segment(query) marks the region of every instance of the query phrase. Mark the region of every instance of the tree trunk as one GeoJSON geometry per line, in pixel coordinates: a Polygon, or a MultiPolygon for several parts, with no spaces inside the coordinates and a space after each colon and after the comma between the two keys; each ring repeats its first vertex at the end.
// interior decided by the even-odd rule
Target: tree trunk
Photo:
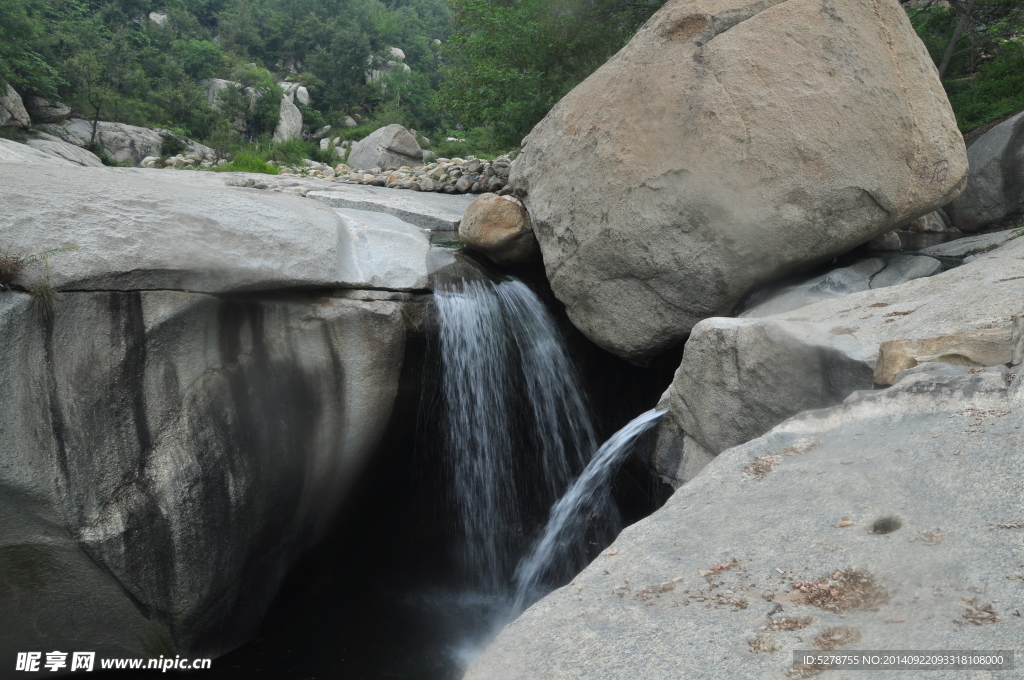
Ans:
{"type": "Polygon", "coordinates": [[[969,0],[964,11],[960,15],[954,30],[954,32],[945,52],[943,59],[938,69],[940,79],[943,78],[955,51],[955,47],[966,27],[969,17],[976,0],[969,0]]]}
{"type": "Polygon", "coordinates": [[[95,110],[94,118],[92,124],[92,129],[90,141],[90,147],[96,143],[96,136],[99,114],[100,116],[100,108],[94,106],[95,110]]]}

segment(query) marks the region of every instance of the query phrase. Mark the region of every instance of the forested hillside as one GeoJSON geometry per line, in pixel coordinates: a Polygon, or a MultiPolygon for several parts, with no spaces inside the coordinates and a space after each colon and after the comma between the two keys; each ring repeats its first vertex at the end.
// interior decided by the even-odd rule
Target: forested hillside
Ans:
{"type": "Polygon", "coordinates": [[[922,38],[938,68],[961,130],[966,133],[1024,109],[1024,45],[1020,42],[1024,36],[1024,4],[1019,0],[911,0],[904,5],[918,34],[922,38]]]}
{"type": "Polygon", "coordinates": [[[231,0],[0,0],[0,79],[10,82],[23,96],[35,95],[63,101],[85,117],[170,128],[222,148],[269,135],[277,122],[278,81],[294,80],[308,87],[312,102],[301,109],[309,128],[338,123],[349,114],[364,124],[349,133],[353,137],[378,124],[398,122],[431,134],[459,130],[477,146],[512,148],[562,95],[622,46],[643,21],[662,3],[658,0],[589,2],[585,0],[490,3],[473,0],[231,0]],[[204,77],[236,81],[262,95],[254,108],[237,96],[215,110],[208,105],[204,77]],[[394,46],[404,52],[407,69],[384,67],[394,46]],[[382,70],[375,79],[367,76],[374,68],[382,70]]]}
{"type": "MultiPolygon", "coordinates": [[[[10,82],[20,94],[64,101],[83,117],[169,128],[226,151],[268,139],[278,121],[279,81],[296,81],[309,89],[311,104],[299,106],[308,130],[330,124],[347,138],[359,138],[383,124],[398,122],[428,135],[439,151],[492,153],[513,148],[556,102],[623,45],[664,0],[0,0],[0,81],[10,82]],[[231,79],[258,95],[250,99],[230,89],[217,109],[209,105],[205,78],[231,79]],[[392,61],[391,47],[404,51],[404,67],[392,61]],[[350,115],[360,126],[346,129],[339,124],[350,115]],[[443,140],[453,135],[468,141],[453,146],[443,140]]],[[[1018,39],[1024,12],[1020,0],[910,0],[903,5],[939,67],[963,132],[1024,109],[1024,56],[1018,39]]]]}

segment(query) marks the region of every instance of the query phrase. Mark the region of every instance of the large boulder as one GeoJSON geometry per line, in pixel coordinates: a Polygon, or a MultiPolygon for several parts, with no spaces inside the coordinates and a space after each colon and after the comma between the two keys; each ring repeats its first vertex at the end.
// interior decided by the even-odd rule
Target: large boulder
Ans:
{"type": "Polygon", "coordinates": [[[69,118],[72,113],[71,108],[66,105],[59,102],[54,102],[40,97],[32,96],[25,100],[26,109],[32,120],[44,123],[56,123],[61,122],[69,118]]]}
{"type": "Polygon", "coordinates": [[[516,199],[486,192],[474,200],[466,210],[459,226],[459,236],[465,244],[500,265],[512,265],[526,263],[538,259],[539,251],[528,213],[516,199]]]}
{"type": "Polygon", "coordinates": [[[10,127],[25,128],[30,127],[31,121],[20,96],[9,83],[4,94],[0,96],[0,127],[10,127]]]}
{"type": "Polygon", "coordinates": [[[362,140],[354,143],[347,162],[349,166],[356,169],[367,170],[375,167],[385,169],[390,167],[397,168],[408,165],[418,165],[422,162],[423,152],[414,136],[404,126],[392,124],[375,131],[362,140]]]}
{"type": "MultiPolygon", "coordinates": [[[[468,670],[464,680],[687,678],[711,680],[809,678],[823,669],[793,669],[795,649],[833,655],[860,650],[1014,650],[1024,638],[1021,545],[1024,403],[1019,377],[1009,385],[1006,368],[983,370],[949,367],[913,373],[888,390],[855,393],[843,405],[794,417],[765,436],[723,453],[651,516],[624,530],[614,543],[569,584],[546,597],[505,628],[468,670]]],[[[971,671],[842,671],[834,677],[969,677],[971,671]]],[[[1011,670],[991,677],[1021,675],[1011,670]]]]}
{"type": "Polygon", "coordinates": [[[823,301],[765,318],[708,318],[694,327],[666,399],[679,428],[713,455],[753,439],[798,412],[835,405],[854,391],[892,382],[888,370],[878,371],[881,354],[884,364],[911,367],[920,362],[937,361],[981,367],[1012,360],[1012,317],[1024,309],[1024,239],[1014,239],[968,264],[928,277],[889,287],[874,289],[823,301]],[[880,350],[888,345],[895,354],[887,359],[880,350]]]}
{"type": "MultiPolygon", "coordinates": [[[[281,142],[296,138],[301,138],[303,125],[302,113],[294,103],[300,90],[305,91],[305,88],[291,82],[282,82],[278,84],[282,87],[283,93],[279,109],[280,119],[273,136],[275,141],[281,142]]],[[[308,91],[305,96],[305,103],[300,96],[300,103],[309,104],[308,91]]]]}
{"type": "Polygon", "coordinates": [[[0,474],[0,653],[6,660],[23,650],[89,650],[105,656],[217,656],[253,636],[289,568],[326,530],[388,425],[399,382],[405,347],[404,302],[332,294],[262,295],[229,298],[175,291],[57,292],[46,315],[28,293],[0,292],[0,390],[3,451],[0,474]]]}
{"type": "Polygon", "coordinates": [[[972,144],[967,151],[970,168],[965,191],[945,209],[954,227],[962,231],[973,232],[990,225],[1006,223],[1024,215],[1024,112],[1021,112],[990,130],[972,144]]]}
{"type": "Polygon", "coordinates": [[[407,291],[427,290],[431,271],[429,238],[422,230],[385,214],[341,215],[323,202],[236,186],[238,179],[211,173],[175,173],[136,169],[99,169],[0,163],[0,229],[5,247],[27,255],[70,245],[77,250],[52,256],[48,274],[43,266],[27,267],[14,282],[28,289],[47,282],[54,290],[142,290],[165,289],[212,293],[299,288],[367,288],[407,291]]]}
{"type": "MultiPolygon", "coordinates": [[[[120,163],[128,162],[138,166],[147,156],[160,156],[164,137],[156,130],[116,122],[98,121],[96,125],[96,140],[105,155],[120,163]]],[[[73,118],[64,123],[56,124],[45,124],[40,127],[48,133],[57,137],[66,142],[83,148],[87,147],[92,139],[93,127],[92,121],[78,118],[73,118]]]]}
{"type": "Polygon", "coordinates": [[[896,0],[671,0],[654,15],[629,44],[558,103],[524,141],[523,153],[514,162],[510,180],[530,211],[552,287],[575,325],[596,343],[621,356],[640,361],[681,341],[701,318],[726,314],[752,288],[798,269],[818,264],[949,202],[961,191],[967,170],[964,143],[930,57],[896,0]]]}

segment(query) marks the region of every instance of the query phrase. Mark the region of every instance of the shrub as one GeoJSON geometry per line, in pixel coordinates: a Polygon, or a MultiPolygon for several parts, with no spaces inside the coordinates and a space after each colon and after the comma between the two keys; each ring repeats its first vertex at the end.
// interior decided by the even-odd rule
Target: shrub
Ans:
{"type": "Polygon", "coordinates": [[[243,152],[235,153],[233,160],[229,163],[218,166],[214,169],[219,172],[249,172],[276,175],[280,172],[276,167],[268,165],[265,160],[251,153],[243,152]]]}
{"type": "Polygon", "coordinates": [[[502,146],[495,137],[491,128],[479,127],[464,131],[451,131],[439,136],[433,143],[433,149],[439,157],[451,158],[472,155],[483,158],[492,158],[510,150],[506,146],[502,146]],[[447,137],[452,137],[465,141],[447,141],[447,137]]]}

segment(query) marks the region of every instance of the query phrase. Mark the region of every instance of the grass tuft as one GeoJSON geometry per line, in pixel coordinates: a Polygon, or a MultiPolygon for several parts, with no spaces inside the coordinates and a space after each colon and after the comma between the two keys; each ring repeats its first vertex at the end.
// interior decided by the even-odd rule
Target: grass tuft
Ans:
{"type": "Polygon", "coordinates": [[[240,152],[236,154],[231,162],[216,167],[214,171],[221,172],[248,172],[275,175],[279,174],[278,168],[270,165],[264,160],[250,153],[244,152],[240,152]]]}

